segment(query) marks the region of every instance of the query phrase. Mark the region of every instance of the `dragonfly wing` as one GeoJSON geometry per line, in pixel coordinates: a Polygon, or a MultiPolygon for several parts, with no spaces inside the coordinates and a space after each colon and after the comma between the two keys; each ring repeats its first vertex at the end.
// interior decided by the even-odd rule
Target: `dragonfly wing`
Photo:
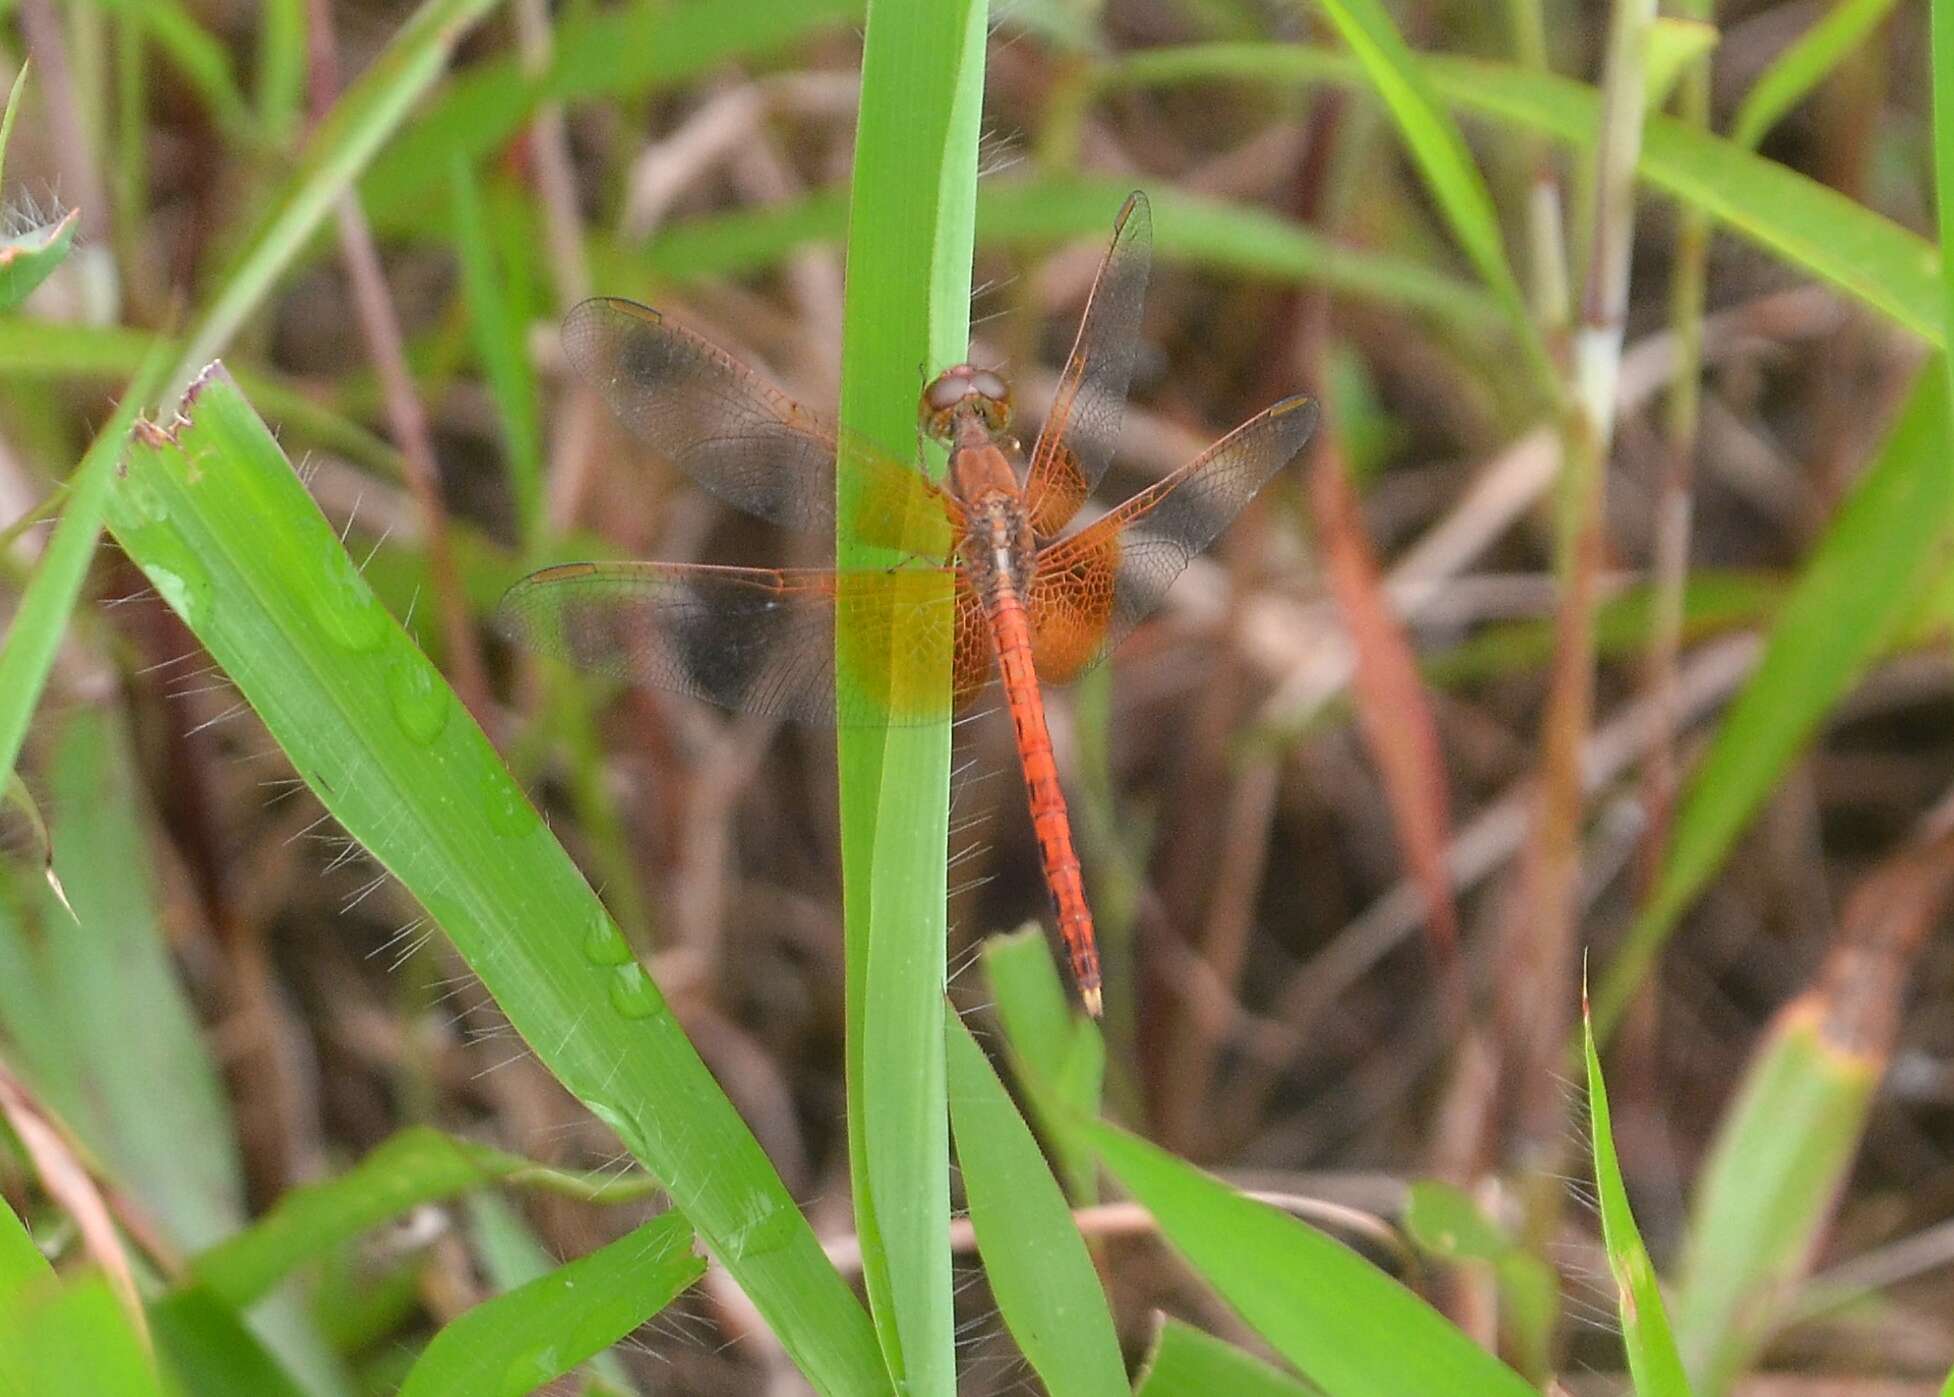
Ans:
{"type": "Polygon", "coordinates": [[[1041,676],[1053,682],[1068,682],[1102,659],[1142,619],[1153,611],[1190,559],[1207,547],[1272,476],[1297,455],[1316,425],[1318,414],[1314,401],[1297,396],[1275,404],[1228,435],[1195,460],[1152,485],[1080,531],[1041,550],[1027,599],[1034,633],[1034,661],[1041,676]]]}
{"type": "Polygon", "coordinates": [[[670,322],[656,310],[616,297],[580,302],[565,319],[562,340],[571,363],[631,431],[725,501],[780,526],[811,531],[833,531],[835,504],[835,436],[827,422],[764,382],[718,347],[670,322]]]}
{"type": "Polygon", "coordinates": [[[968,583],[937,568],[858,572],[619,562],[566,564],[536,572],[510,588],[497,610],[497,627],[512,639],[588,671],[689,695],[729,709],[776,715],[817,725],[888,726],[934,721],[947,713],[950,703],[926,662],[952,645],[968,583]],[[836,687],[837,616],[844,617],[863,678],[836,687]]]}
{"type": "Polygon", "coordinates": [[[1139,342],[1140,322],[1151,262],[1151,215],[1146,195],[1137,191],[1129,197],[1116,222],[1112,241],[1095,279],[1077,336],[1028,467],[1026,495],[1034,527],[1041,538],[1055,535],[1070,521],[1104,473],[1116,446],[1139,342]]]}
{"type": "Polygon", "coordinates": [[[919,472],[851,434],[840,434],[833,423],[769,385],[730,355],[650,308],[620,298],[598,298],[579,303],[564,320],[563,340],[570,362],[632,432],[726,502],[781,527],[832,535],[836,521],[836,444],[857,487],[853,495],[859,537],[939,559],[949,556],[955,541],[945,524],[962,516],[919,472]]]}

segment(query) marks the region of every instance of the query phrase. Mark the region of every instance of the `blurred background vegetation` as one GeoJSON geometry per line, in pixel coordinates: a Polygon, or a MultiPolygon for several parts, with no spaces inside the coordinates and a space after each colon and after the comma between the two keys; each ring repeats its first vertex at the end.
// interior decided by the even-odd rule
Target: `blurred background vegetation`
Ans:
{"type": "MultiPolygon", "coordinates": [[[[1112,660],[1052,707],[1108,965],[1105,1096],[1114,1119],[1343,1235],[1538,1382],[1621,1391],[1621,1323],[1586,1179],[1585,1095],[1566,1047],[1591,976],[1621,1165],[1699,1392],[1933,1394],[1954,1357],[1954,943],[1944,934],[1954,762],[1949,467],[1928,6],[1859,0],[1665,4],[1657,24],[1596,0],[1396,0],[1387,11],[1413,52],[1364,48],[1373,8],[1250,0],[1027,1],[995,9],[984,95],[971,358],[1010,371],[1027,437],[1044,414],[1112,218],[1130,188],[1152,196],[1158,254],[1112,504],[1289,391],[1323,400],[1325,428],[1112,660]]],[[[0,188],[19,260],[61,241],[46,280],[0,322],[0,614],[15,615],[76,465],[161,336],[177,387],[220,352],[384,604],[439,666],[587,876],[820,1235],[850,1234],[835,737],[536,666],[488,625],[501,591],[544,561],[604,557],[804,564],[823,555],[725,509],[627,437],[568,373],[554,326],[586,294],[624,295],[668,310],[814,406],[836,400],[863,5],[840,0],[444,5],[308,0],[20,0],[0,7],[6,76],[31,58],[0,188]]],[[[166,600],[111,546],[95,558],[27,735],[0,837],[0,1058],[34,1118],[55,1119],[153,1265],[201,1251],[303,1183],[341,1174],[406,1126],[425,1125],[565,1171],[610,1169],[617,1140],[533,1057],[413,899],[342,832],[166,600]],[[75,920],[45,887],[49,847],[75,920]]],[[[426,1205],[327,1254],[307,1304],[286,1297],[281,1353],[348,1390],[392,1391],[426,1336],[479,1299],[642,1224],[656,1200],[590,1202],[568,1183],[426,1205]]],[[[950,996],[981,1029],[995,992],[979,950],[1047,907],[1007,724],[993,713],[958,728],[949,877],[950,996]]],[[[710,1281],[666,1309],[581,1383],[675,1395],[792,1390],[792,1366],[710,1281]]],[[[1160,1310],[1238,1342],[1247,1331],[1132,1218],[1112,1213],[1092,1235],[1127,1353],[1143,1353],[1160,1310]]],[[[962,1391],[1036,1390],[985,1289],[958,1295],[962,1391]]],[[[42,1156],[0,1146],[0,1188],[24,1217],[62,1213],[42,1156]]]]}

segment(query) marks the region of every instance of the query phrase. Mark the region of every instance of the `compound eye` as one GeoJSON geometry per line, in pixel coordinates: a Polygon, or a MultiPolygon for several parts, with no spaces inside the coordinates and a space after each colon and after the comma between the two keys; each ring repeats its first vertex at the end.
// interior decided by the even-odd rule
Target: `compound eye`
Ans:
{"type": "Polygon", "coordinates": [[[961,402],[968,392],[967,378],[956,370],[950,370],[941,375],[925,391],[925,401],[932,412],[947,412],[961,402]]]}
{"type": "Polygon", "coordinates": [[[999,402],[1005,401],[1009,394],[1009,387],[998,374],[987,370],[973,370],[970,375],[969,382],[971,389],[985,398],[999,402]]]}

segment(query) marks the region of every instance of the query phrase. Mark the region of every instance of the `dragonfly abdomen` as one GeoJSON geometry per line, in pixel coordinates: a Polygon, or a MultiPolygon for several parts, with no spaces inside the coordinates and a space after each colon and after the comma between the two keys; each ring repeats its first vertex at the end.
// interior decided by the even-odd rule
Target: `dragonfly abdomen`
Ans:
{"type": "Polygon", "coordinates": [[[1101,975],[1091,914],[1085,897],[1080,863],[1073,843],[1067,807],[1059,778],[1033,660],[1030,627],[1023,605],[1007,574],[1000,574],[990,590],[987,605],[1007,705],[1012,719],[1034,830],[1060,936],[1064,942],[1081,1001],[1095,1018],[1101,1013],[1101,975]]]}

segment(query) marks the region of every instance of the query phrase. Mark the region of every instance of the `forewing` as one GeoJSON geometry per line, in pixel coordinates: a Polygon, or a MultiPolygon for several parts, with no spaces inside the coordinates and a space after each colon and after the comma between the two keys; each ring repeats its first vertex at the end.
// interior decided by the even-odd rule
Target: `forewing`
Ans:
{"type": "Polygon", "coordinates": [[[1116,221],[1112,242],[1098,272],[1080,326],[1028,468],[1026,496],[1034,528],[1041,537],[1055,536],[1072,518],[1108,467],[1118,439],[1139,341],[1140,322],[1151,262],[1151,217],[1146,195],[1137,191],[1129,197],[1116,221]]]}
{"type": "Polygon", "coordinates": [[[924,658],[942,652],[957,623],[958,593],[970,591],[962,578],[936,569],[851,572],[620,562],[568,564],[537,571],[508,590],[497,611],[498,628],[512,639],[590,672],[689,695],[726,708],[775,715],[818,725],[887,726],[934,721],[947,712],[948,700],[925,668],[924,658]],[[837,699],[835,638],[838,615],[852,628],[854,654],[898,662],[863,666],[866,677],[844,685],[837,699]]]}
{"type": "Polygon", "coordinates": [[[1048,682],[1068,682],[1102,659],[1139,621],[1152,612],[1186,564],[1213,541],[1272,476],[1296,456],[1314,428],[1318,414],[1313,401],[1296,396],[1272,406],[1228,435],[1190,464],[1165,477],[1082,530],[1041,550],[1028,595],[1037,671],[1048,682]]]}
{"type": "MultiPolygon", "coordinates": [[[[563,340],[570,362],[632,432],[726,502],[779,526],[831,535],[835,526],[837,431],[831,422],[767,384],[727,353],[647,307],[618,298],[596,298],[577,305],[564,321],[563,340]]],[[[867,540],[926,554],[949,538],[940,520],[961,518],[915,469],[853,437],[844,437],[847,468],[861,482],[856,529],[867,540]]]]}

